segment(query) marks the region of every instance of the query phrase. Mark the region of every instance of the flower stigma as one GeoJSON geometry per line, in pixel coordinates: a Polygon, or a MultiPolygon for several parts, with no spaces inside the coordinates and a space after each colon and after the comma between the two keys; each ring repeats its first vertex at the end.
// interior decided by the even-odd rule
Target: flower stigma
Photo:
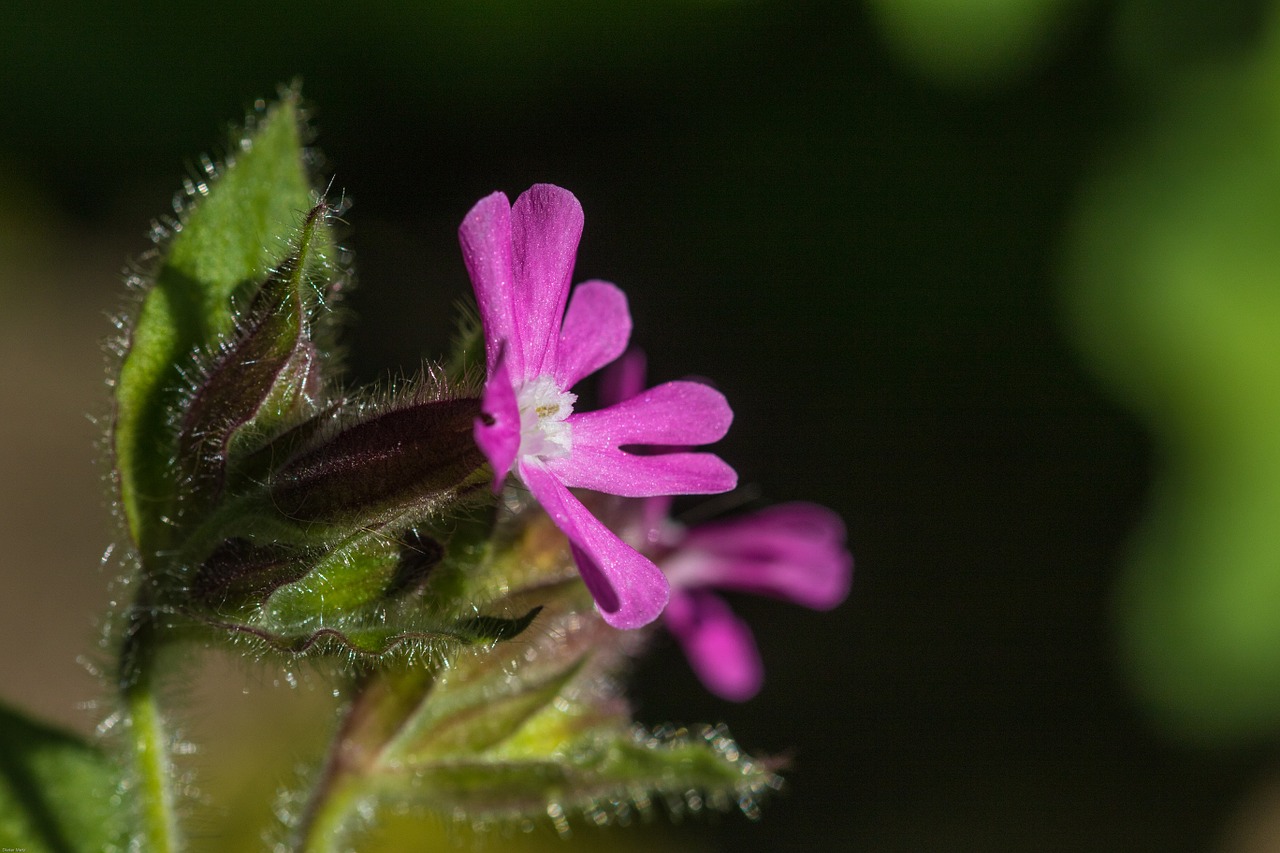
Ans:
{"type": "Polygon", "coordinates": [[[542,375],[523,384],[516,394],[521,426],[520,454],[548,459],[560,458],[570,455],[572,448],[572,426],[565,420],[573,411],[573,406],[577,399],[575,394],[561,390],[550,375],[542,375]]]}

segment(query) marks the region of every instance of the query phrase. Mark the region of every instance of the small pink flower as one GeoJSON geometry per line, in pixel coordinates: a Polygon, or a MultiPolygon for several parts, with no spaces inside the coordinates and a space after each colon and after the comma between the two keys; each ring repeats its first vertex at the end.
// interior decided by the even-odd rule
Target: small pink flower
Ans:
{"type": "Polygon", "coordinates": [[[826,508],[810,503],[781,504],[728,520],[710,523],[668,533],[669,551],[658,560],[673,589],[664,617],[664,624],[679,641],[696,674],[712,693],[733,701],[745,701],[758,693],[763,681],[763,667],[751,630],[712,589],[746,592],[783,599],[817,610],[829,610],[844,600],[851,586],[852,558],[845,546],[845,530],[839,517],[826,508]]]}
{"type": "MultiPolygon", "coordinates": [[[[752,631],[713,590],[718,589],[782,598],[816,610],[832,609],[845,599],[852,581],[852,558],[845,546],[845,527],[835,512],[811,503],[783,504],[727,520],[685,527],[669,519],[670,498],[656,497],[640,502],[632,531],[666,574],[671,586],[671,598],[664,614],[664,624],[681,645],[697,676],[711,692],[733,701],[744,701],[755,695],[763,684],[763,669],[752,631]]],[[[612,364],[602,377],[602,401],[624,399],[644,385],[644,356],[634,349],[612,364]]]]}
{"type": "Polygon", "coordinates": [[[467,215],[459,230],[464,259],[474,287],[485,334],[487,377],[474,438],[494,469],[497,490],[512,469],[568,538],[580,572],[606,622],[618,628],[637,628],[654,620],[668,603],[669,586],[664,572],[609,530],[569,490],[581,487],[624,497],[719,493],[736,487],[736,473],[716,455],[684,450],[646,454],[628,452],[634,446],[692,447],[721,439],[733,416],[722,394],[696,382],[669,382],[594,412],[574,412],[573,385],[615,359],[626,349],[632,324],[624,293],[612,284],[595,280],[578,285],[569,300],[570,279],[583,224],[582,208],[571,192],[541,183],[521,195],[513,206],[500,191],[480,200],[467,215]]]}

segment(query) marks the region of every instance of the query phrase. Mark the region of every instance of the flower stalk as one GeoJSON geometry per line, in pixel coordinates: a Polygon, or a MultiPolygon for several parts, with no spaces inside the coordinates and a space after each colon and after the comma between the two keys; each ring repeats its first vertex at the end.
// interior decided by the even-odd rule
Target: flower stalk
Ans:
{"type": "Polygon", "coordinates": [[[126,734],[132,762],[133,787],[130,794],[137,811],[138,824],[136,837],[141,849],[154,853],[177,853],[182,847],[176,813],[175,774],[170,752],[170,738],[157,694],[157,628],[150,610],[139,608],[132,611],[122,650],[119,682],[121,707],[127,722],[126,734]]]}
{"type": "Polygon", "coordinates": [[[358,677],[338,731],[332,741],[322,769],[297,826],[295,848],[298,853],[327,853],[340,849],[359,821],[358,804],[374,795],[368,788],[389,745],[431,689],[435,675],[432,667],[394,671],[366,672],[358,677]]]}

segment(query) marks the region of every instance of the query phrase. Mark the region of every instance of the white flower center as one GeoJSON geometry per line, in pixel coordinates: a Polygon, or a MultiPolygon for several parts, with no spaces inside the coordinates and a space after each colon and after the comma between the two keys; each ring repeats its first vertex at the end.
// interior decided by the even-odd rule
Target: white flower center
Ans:
{"type": "Polygon", "coordinates": [[[573,411],[576,395],[559,389],[551,376],[543,375],[525,383],[519,388],[516,395],[521,424],[521,437],[519,454],[523,456],[535,456],[547,459],[565,457],[572,451],[572,427],[565,420],[573,411]]]}

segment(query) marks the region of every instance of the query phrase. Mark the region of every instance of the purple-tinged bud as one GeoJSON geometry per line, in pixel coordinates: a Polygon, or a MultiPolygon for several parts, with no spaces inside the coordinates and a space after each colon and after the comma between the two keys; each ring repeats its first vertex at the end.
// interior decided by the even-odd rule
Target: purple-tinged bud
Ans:
{"type": "Polygon", "coordinates": [[[190,586],[191,597],[199,603],[216,607],[253,600],[262,600],[281,587],[305,577],[314,564],[314,556],[299,548],[280,544],[257,544],[245,539],[233,538],[222,543],[198,566],[190,586]]]}
{"type": "Polygon", "coordinates": [[[479,399],[467,398],[412,403],[379,414],[343,429],[325,443],[292,459],[272,475],[268,493],[274,509],[293,521],[307,523],[377,525],[409,512],[432,512],[441,502],[479,483],[478,473],[487,461],[473,440],[473,423],[479,412],[479,399]]]}
{"type": "Polygon", "coordinates": [[[222,348],[205,371],[185,408],[179,434],[179,454],[198,487],[208,482],[215,492],[221,488],[235,435],[257,418],[280,422],[300,403],[313,399],[319,392],[318,353],[309,336],[308,267],[313,260],[328,207],[322,203],[311,210],[303,225],[296,252],[284,260],[260,286],[244,313],[238,318],[233,340],[222,348]]]}

